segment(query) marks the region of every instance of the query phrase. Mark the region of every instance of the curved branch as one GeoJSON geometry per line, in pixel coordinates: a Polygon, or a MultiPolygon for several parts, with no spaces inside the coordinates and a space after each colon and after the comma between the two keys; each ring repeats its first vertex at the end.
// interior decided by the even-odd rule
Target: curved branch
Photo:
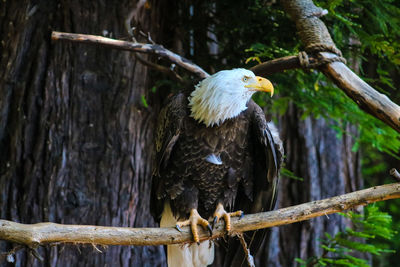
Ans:
{"type": "MultiPolygon", "coordinates": [[[[188,227],[184,227],[180,233],[175,228],[133,228],[78,225],[65,225],[53,223],[22,224],[5,220],[0,220],[0,240],[4,240],[26,245],[32,248],[42,245],[61,242],[70,243],[88,243],[102,245],[162,245],[192,242],[192,236],[188,227]]],[[[362,190],[322,200],[310,202],[274,211],[260,213],[247,215],[240,219],[233,218],[231,224],[232,229],[230,234],[259,229],[289,224],[329,214],[335,213],[356,207],[357,206],[390,199],[400,198],[400,183],[395,183],[362,190]]],[[[209,237],[208,232],[200,230],[200,240],[214,239],[225,235],[224,224],[220,222],[216,225],[213,236],[209,237]]]]}
{"type": "Polygon", "coordinates": [[[53,31],[51,37],[54,42],[59,40],[75,42],[91,44],[99,44],[103,46],[123,50],[125,50],[142,53],[153,54],[163,57],[179,66],[196,75],[201,78],[209,77],[209,74],[200,67],[193,63],[189,60],[178,55],[160,45],[154,44],[137,43],[113,39],[100,36],[83,34],[78,34],[61,32],[53,31]]]}
{"type": "MultiPolygon", "coordinates": [[[[333,62],[321,67],[321,71],[327,76],[352,99],[355,101],[360,108],[379,119],[400,133],[400,106],[391,101],[388,97],[378,92],[372,87],[365,82],[349,69],[345,64],[338,62],[333,62]]],[[[297,31],[305,47],[315,44],[321,44],[336,47],[325,25],[319,18],[321,16],[327,13],[327,11],[315,6],[312,0],[283,0],[283,5],[285,10],[296,24],[297,31]]],[[[330,53],[320,53],[323,58],[329,58],[334,55],[330,53]]]]}

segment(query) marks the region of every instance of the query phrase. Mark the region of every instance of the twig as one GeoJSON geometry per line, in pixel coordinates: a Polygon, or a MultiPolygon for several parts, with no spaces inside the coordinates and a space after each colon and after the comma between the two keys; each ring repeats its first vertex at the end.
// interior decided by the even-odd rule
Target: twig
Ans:
{"type": "MultiPolygon", "coordinates": [[[[40,245],[50,244],[55,242],[74,243],[86,243],[104,245],[162,245],[184,243],[192,242],[192,236],[189,227],[182,228],[182,232],[178,232],[175,228],[138,228],[116,227],[93,226],[83,225],[65,225],[53,223],[22,224],[5,220],[0,220],[0,240],[4,240],[26,245],[32,248],[35,248],[40,245]]],[[[322,200],[310,202],[299,205],[268,212],[246,215],[240,220],[233,218],[231,222],[231,234],[247,231],[289,224],[350,209],[357,206],[390,199],[400,198],[400,183],[394,183],[370,188],[322,200]]],[[[223,222],[219,222],[216,226],[213,232],[213,236],[209,238],[209,233],[199,228],[200,240],[214,239],[226,235],[223,222]]]]}
{"type": "Polygon", "coordinates": [[[183,78],[172,70],[171,69],[158,64],[153,63],[144,59],[142,56],[135,53],[135,58],[144,65],[145,65],[160,72],[164,73],[171,77],[173,79],[180,82],[183,82],[183,78]]]}
{"type": "Polygon", "coordinates": [[[393,167],[390,171],[390,175],[398,182],[400,182],[400,173],[394,168],[393,167]]]}
{"type": "Polygon", "coordinates": [[[193,63],[187,59],[180,56],[181,55],[176,54],[160,45],[154,44],[137,43],[113,39],[100,36],[83,34],[79,34],[60,32],[53,31],[51,36],[53,41],[59,41],[57,40],[76,42],[80,43],[95,44],[122,50],[125,50],[142,53],[153,54],[163,57],[188,71],[196,75],[202,79],[210,75],[200,67],[193,63]]]}
{"type": "Polygon", "coordinates": [[[156,44],[152,39],[149,31],[146,35],[143,31],[140,30],[139,33],[141,35],[146,38],[147,38],[148,42],[152,44],[156,44]]]}
{"type": "Polygon", "coordinates": [[[247,263],[249,267],[255,267],[254,260],[253,256],[251,255],[246,242],[244,238],[242,233],[237,233],[237,236],[239,239],[245,254],[247,263]]]}
{"type": "Polygon", "coordinates": [[[30,248],[30,250],[29,250],[32,255],[37,259],[42,262],[44,261],[44,259],[39,253],[36,248],[30,248]]]}
{"type": "MultiPolygon", "coordinates": [[[[146,66],[162,73],[166,74],[172,78],[172,79],[177,81],[179,82],[183,82],[183,80],[181,76],[175,72],[174,72],[172,68],[168,68],[163,66],[159,64],[157,64],[147,60],[138,53],[134,53],[135,58],[141,63],[146,66]]],[[[141,36],[146,38],[149,43],[154,45],[156,44],[152,39],[149,32],[146,34],[138,28],[137,27],[133,27],[128,30],[128,32],[131,36],[133,44],[134,43],[138,43],[136,38],[135,35],[141,35],[141,36]]]]}

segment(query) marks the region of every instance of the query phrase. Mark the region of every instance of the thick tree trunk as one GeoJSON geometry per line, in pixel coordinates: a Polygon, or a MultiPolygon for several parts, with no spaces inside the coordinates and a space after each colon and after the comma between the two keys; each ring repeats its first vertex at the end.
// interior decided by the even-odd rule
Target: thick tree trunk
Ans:
{"type": "MultiPolygon", "coordinates": [[[[161,7],[152,2],[140,1],[31,1],[3,1],[0,7],[1,42],[2,50],[0,76],[0,218],[26,223],[46,221],[63,223],[126,226],[155,226],[154,222],[149,213],[149,179],[151,171],[151,156],[156,107],[145,108],[140,99],[148,94],[149,72],[147,68],[136,62],[132,53],[85,45],[50,42],[51,30],[105,35],[123,39],[128,36],[124,23],[127,18],[132,17],[132,26],[139,24],[155,38],[160,29],[159,20],[161,7]]],[[[98,253],[92,246],[82,247],[62,245],[38,250],[48,266],[155,266],[165,264],[162,247],[126,247],[118,246],[102,249],[105,253],[98,253]]],[[[15,258],[17,266],[41,265],[31,254],[19,251],[15,258]]],[[[11,250],[11,245],[0,241],[0,252],[11,250]]]]}

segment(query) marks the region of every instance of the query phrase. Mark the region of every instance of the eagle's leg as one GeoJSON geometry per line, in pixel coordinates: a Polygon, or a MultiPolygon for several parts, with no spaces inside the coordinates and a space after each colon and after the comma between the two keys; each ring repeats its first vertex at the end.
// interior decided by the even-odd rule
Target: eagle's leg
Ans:
{"type": "Polygon", "coordinates": [[[185,226],[190,225],[193,236],[194,241],[199,244],[199,237],[198,232],[197,225],[201,225],[202,226],[210,232],[210,236],[212,236],[212,230],[210,225],[209,222],[201,217],[196,209],[192,209],[190,212],[190,216],[188,220],[176,223],[176,229],[181,232],[181,227],[185,226]]]}
{"type": "Polygon", "coordinates": [[[221,203],[218,203],[217,207],[214,213],[213,228],[214,228],[215,223],[217,223],[222,216],[225,221],[225,227],[227,231],[230,231],[231,227],[231,217],[242,217],[244,213],[240,210],[233,212],[230,213],[226,212],[226,211],[221,203]]]}

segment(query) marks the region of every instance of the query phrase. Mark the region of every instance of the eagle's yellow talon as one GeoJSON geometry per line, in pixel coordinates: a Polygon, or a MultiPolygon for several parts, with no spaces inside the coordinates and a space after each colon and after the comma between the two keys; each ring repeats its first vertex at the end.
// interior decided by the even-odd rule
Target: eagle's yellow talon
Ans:
{"type": "Polygon", "coordinates": [[[230,213],[226,212],[222,204],[220,203],[219,203],[214,213],[213,228],[216,223],[218,223],[219,220],[222,216],[225,221],[225,229],[229,232],[231,228],[231,217],[240,217],[240,219],[243,215],[243,212],[240,210],[233,212],[230,213]]]}
{"type": "Polygon", "coordinates": [[[199,243],[199,236],[198,232],[197,225],[201,225],[205,229],[206,229],[210,232],[210,236],[212,236],[212,230],[210,226],[209,222],[200,216],[196,209],[192,209],[190,213],[190,215],[189,219],[181,222],[177,222],[175,228],[179,231],[181,231],[181,227],[185,226],[190,225],[193,236],[193,238],[194,242],[199,243]]]}
{"type": "Polygon", "coordinates": [[[240,210],[230,213],[230,216],[233,217],[238,217],[242,218],[244,215],[243,211],[240,210]]]}

